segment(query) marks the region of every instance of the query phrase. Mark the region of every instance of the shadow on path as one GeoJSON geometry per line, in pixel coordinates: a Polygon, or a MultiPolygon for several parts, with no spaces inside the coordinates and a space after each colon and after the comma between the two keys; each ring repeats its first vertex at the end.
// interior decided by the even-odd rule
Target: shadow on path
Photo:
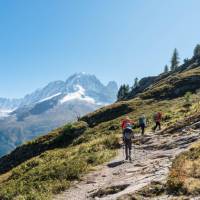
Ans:
{"type": "Polygon", "coordinates": [[[124,164],[124,160],[119,160],[121,161],[117,161],[109,163],[107,165],[109,168],[113,168],[118,166],[124,164]]]}

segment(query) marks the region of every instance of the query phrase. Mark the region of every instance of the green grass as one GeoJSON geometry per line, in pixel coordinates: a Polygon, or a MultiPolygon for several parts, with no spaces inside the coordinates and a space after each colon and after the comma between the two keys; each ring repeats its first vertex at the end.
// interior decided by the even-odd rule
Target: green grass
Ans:
{"type": "MultiPolygon", "coordinates": [[[[52,195],[60,192],[69,187],[71,182],[75,180],[79,180],[83,174],[93,169],[93,167],[109,160],[116,155],[116,148],[119,148],[119,138],[117,134],[101,135],[101,137],[96,138],[94,133],[88,129],[85,133],[86,137],[90,137],[90,141],[79,144],[76,144],[74,134],[78,132],[72,130],[72,126],[68,125],[63,128],[63,134],[54,134],[58,137],[51,137],[53,144],[61,144],[60,148],[55,148],[44,152],[39,155],[24,162],[10,171],[8,177],[4,178],[4,175],[0,176],[0,199],[10,200],[13,199],[50,199],[52,195]],[[70,139],[72,142],[72,137],[74,141],[74,145],[73,143],[69,145],[66,139],[70,139]],[[74,135],[71,135],[71,130],[74,135]]],[[[44,143],[49,143],[49,140],[45,140],[44,138],[40,138],[29,144],[41,142],[44,143]]],[[[75,125],[80,126],[81,122],[80,122],[75,125]]]]}

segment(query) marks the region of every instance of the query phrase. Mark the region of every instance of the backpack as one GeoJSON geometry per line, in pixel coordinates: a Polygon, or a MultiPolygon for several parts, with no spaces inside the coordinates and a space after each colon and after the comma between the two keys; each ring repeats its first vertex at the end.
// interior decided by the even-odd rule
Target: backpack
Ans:
{"type": "Polygon", "coordinates": [[[159,112],[158,112],[157,116],[158,114],[157,119],[160,120],[161,120],[162,116],[162,114],[163,113],[159,112]]]}
{"type": "Polygon", "coordinates": [[[142,124],[146,125],[146,118],[144,117],[140,117],[139,120],[139,125],[143,125],[142,124]]]}
{"type": "Polygon", "coordinates": [[[162,116],[163,115],[159,112],[155,114],[154,115],[154,121],[156,122],[161,120],[162,116]]]}
{"type": "Polygon", "coordinates": [[[128,123],[125,124],[125,129],[132,129],[132,124],[128,122],[128,123]]]}
{"type": "Polygon", "coordinates": [[[155,113],[153,116],[153,119],[156,123],[157,119],[158,113],[155,113]]]}
{"type": "Polygon", "coordinates": [[[124,131],[124,139],[130,140],[132,137],[133,132],[131,128],[127,127],[129,128],[125,128],[124,131]]]}

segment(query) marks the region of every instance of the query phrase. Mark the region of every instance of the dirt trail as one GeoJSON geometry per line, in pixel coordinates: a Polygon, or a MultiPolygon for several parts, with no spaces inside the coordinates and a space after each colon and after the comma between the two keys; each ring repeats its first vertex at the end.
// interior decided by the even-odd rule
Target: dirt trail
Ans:
{"type": "MultiPolygon", "coordinates": [[[[200,129],[193,131],[182,131],[178,133],[174,134],[161,134],[163,135],[149,133],[148,135],[143,138],[135,138],[142,143],[139,145],[134,145],[134,148],[132,152],[132,163],[124,162],[123,154],[121,149],[117,158],[110,162],[102,166],[98,171],[92,172],[86,176],[85,176],[83,180],[73,186],[68,190],[61,194],[55,197],[54,200],[89,200],[93,199],[110,200],[115,200],[123,195],[132,193],[151,183],[153,181],[158,181],[165,182],[173,158],[181,152],[186,150],[189,145],[196,141],[200,138],[200,129]]],[[[171,199],[168,197],[164,196],[156,199],[171,199]]]]}

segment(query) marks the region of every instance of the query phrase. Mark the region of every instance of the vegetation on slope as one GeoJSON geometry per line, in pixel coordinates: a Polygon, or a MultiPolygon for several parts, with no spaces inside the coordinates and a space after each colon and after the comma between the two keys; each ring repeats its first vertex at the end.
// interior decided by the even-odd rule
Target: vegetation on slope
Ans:
{"type": "Polygon", "coordinates": [[[169,99],[178,97],[182,96],[188,91],[194,92],[199,88],[200,80],[200,68],[199,66],[192,69],[186,70],[180,73],[181,72],[173,73],[173,74],[151,86],[151,88],[150,88],[139,96],[144,99],[152,98],[159,99],[169,99]]]}
{"type": "MultiPolygon", "coordinates": [[[[55,194],[69,187],[71,181],[79,179],[81,175],[91,169],[95,166],[108,160],[116,154],[115,149],[119,147],[119,140],[117,135],[112,134],[112,131],[103,135],[100,131],[96,133],[89,129],[84,132],[84,136],[74,139],[70,145],[66,145],[67,138],[72,137],[71,132],[75,125],[74,126],[69,125],[64,128],[64,132],[59,133],[56,131],[50,135],[54,137],[55,143],[59,144],[60,147],[44,151],[43,153],[28,160],[19,165],[0,177],[0,199],[50,199],[50,194],[55,194]],[[83,139],[89,141],[83,143],[83,139]]],[[[39,144],[49,143],[49,139],[42,137],[32,143],[39,144]]],[[[75,126],[80,126],[84,122],[79,122],[75,126]]],[[[27,154],[31,154],[31,148],[29,148],[27,154]]],[[[11,160],[14,159],[11,155],[11,160]]],[[[22,158],[23,154],[21,154],[22,158]]]]}
{"type": "Polygon", "coordinates": [[[198,143],[194,145],[187,151],[179,155],[173,162],[172,168],[171,168],[167,183],[167,187],[168,193],[172,194],[181,195],[190,195],[195,196],[200,194],[200,144],[198,141],[198,143]]]}

